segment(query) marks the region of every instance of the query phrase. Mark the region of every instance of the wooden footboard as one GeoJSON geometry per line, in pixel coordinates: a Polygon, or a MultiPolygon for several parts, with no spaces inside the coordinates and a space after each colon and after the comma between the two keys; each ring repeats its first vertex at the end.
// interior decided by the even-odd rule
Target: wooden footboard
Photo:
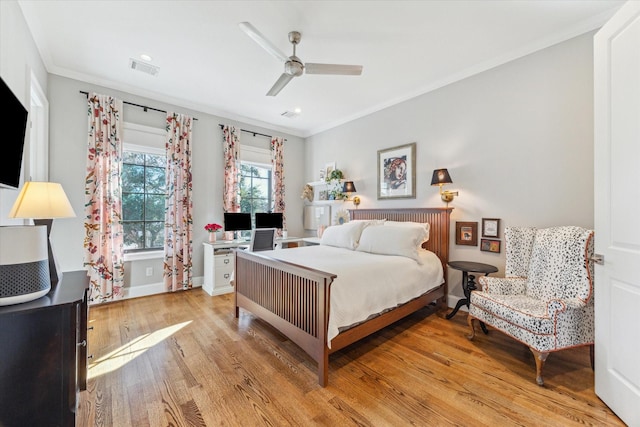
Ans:
{"type": "MultiPolygon", "coordinates": [[[[331,284],[337,275],[274,259],[254,252],[238,250],[235,257],[235,314],[238,318],[240,308],[246,309],[266,321],[279,330],[311,356],[318,364],[318,381],[321,386],[327,386],[329,354],[342,348],[434,302],[446,302],[446,283],[398,307],[342,332],[332,340],[329,350],[327,338],[331,284]]],[[[384,219],[400,221],[430,222],[430,238],[425,247],[438,255],[443,264],[445,280],[448,257],[450,208],[418,208],[414,209],[395,209],[351,210],[351,219],[384,219]]]]}
{"type": "Polygon", "coordinates": [[[235,254],[235,293],[236,317],[239,317],[239,307],[248,310],[278,329],[311,356],[318,364],[318,377],[320,385],[325,386],[328,380],[328,357],[327,336],[330,293],[330,286],[336,275],[277,260],[252,252],[238,250],[235,254]]]}

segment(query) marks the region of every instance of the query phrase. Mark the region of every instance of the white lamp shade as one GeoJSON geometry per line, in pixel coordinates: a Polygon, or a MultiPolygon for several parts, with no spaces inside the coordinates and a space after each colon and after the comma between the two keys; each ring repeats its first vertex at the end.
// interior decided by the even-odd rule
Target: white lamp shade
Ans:
{"type": "Polygon", "coordinates": [[[26,182],[22,188],[9,214],[10,218],[50,219],[57,218],[76,217],[75,213],[62,187],[59,183],[45,182],[26,182]]]}

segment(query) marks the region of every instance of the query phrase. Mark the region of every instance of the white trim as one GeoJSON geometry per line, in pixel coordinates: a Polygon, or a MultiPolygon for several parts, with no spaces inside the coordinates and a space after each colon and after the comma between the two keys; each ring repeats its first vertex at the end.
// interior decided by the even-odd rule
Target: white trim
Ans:
{"type": "Polygon", "coordinates": [[[125,253],[124,256],[124,262],[129,262],[142,260],[157,259],[162,259],[164,256],[164,250],[154,250],[152,251],[135,252],[125,253]]]}
{"type": "Polygon", "coordinates": [[[166,136],[166,129],[142,125],[125,121],[123,124],[123,129],[129,129],[158,135],[162,136],[166,136]]]}
{"type": "Polygon", "coordinates": [[[156,147],[135,144],[131,144],[124,141],[123,146],[123,150],[126,151],[142,153],[146,154],[161,155],[166,155],[166,150],[156,147]]]}
{"type": "MultiPolygon", "coordinates": [[[[167,293],[164,287],[164,283],[158,281],[158,283],[136,286],[125,286],[123,299],[128,299],[167,293]]],[[[193,288],[202,287],[203,277],[199,276],[193,278],[193,288]]]]}

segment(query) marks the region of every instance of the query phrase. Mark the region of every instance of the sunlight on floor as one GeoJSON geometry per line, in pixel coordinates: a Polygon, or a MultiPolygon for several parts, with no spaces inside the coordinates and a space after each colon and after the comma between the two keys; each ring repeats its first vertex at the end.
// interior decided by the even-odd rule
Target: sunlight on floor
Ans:
{"type": "Polygon", "coordinates": [[[167,327],[162,329],[139,337],[91,363],[88,369],[88,379],[95,378],[101,375],[111,372],[120,368],[137,357],[141,355],[147,350],[186,326],[193,321],[189,321],[167,327]]]}

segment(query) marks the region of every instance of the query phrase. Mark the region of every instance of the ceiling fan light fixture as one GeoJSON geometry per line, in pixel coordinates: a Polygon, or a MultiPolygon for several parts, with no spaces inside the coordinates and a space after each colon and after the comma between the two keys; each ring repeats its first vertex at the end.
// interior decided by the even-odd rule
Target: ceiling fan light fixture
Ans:
{"type": "Polygon", "coordinates": [[[339,75],[361,75],[363,66],[358,65],[303,63],[296,55],[296,46],[300,43],[301,37],[301,33],[297,31],[292,31],[288,33],[289,42],[293,45],[293,54],[288,57],[283,53],[260,32],[248,22],[240,22],[239,27],[261,47],[273,56],[285,63],[284,72],[266,94],[268,96],[275,96],[286,86],[293,77],[300,77],[303,73],[310,74],[339,75]]]}

